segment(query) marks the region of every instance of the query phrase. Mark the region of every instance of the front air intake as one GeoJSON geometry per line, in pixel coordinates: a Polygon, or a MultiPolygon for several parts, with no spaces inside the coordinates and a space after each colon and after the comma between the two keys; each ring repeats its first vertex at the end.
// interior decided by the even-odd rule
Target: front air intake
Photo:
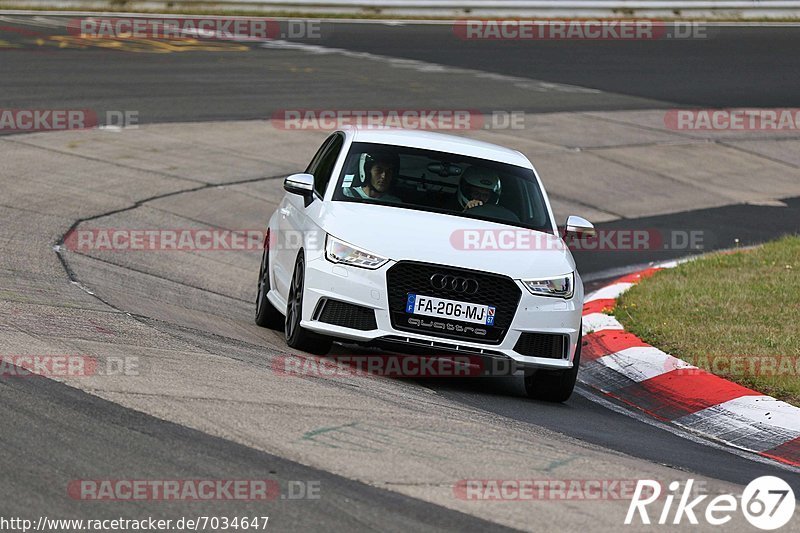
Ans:
{"type": "Polygon", "coordinates": [[[377,325],[374,310],[370,308],[330,299],[323,299],[318,305],[317,309],[314,315],[318,321],[338,326],[367,331],[377,329],[377,325]]]}
{"type": "Polygon", "coordinates": [[[518,340],[513,350],[521,355],[554,359],[565,359],[567,356],[568,336],[557,334],[531,333],[523,333],[518,340]]]}

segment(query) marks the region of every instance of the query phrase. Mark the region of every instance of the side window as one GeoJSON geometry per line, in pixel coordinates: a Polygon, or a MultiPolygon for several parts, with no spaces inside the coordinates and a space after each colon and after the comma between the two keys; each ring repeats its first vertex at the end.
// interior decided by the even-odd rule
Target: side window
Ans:
{"type": "Polygon", "coordinates": [[[333,139],[332,137],[327,137],[315,154],[305,171],[305,173],[311,174],[313,175],[323,155],[333,139]]]}
{"type": "Polygon", "coordinates": [[[314,189],[321,197],[324,193],[331,176],[333,168],[340,153],[344,142],[344,137],[340,134],[334,134],[324,143],[313,159],[306,171],[314,176],[314,189]]]}
{"type": "Polygon", "coordinates": [[[340,153],[344,142],[342,135],[336,134],[329,144],[321,158],[313,174],[314,175],[315,189],[320,196],[324,195],[325,190],[331,177],[333,169],[340,153]]]}

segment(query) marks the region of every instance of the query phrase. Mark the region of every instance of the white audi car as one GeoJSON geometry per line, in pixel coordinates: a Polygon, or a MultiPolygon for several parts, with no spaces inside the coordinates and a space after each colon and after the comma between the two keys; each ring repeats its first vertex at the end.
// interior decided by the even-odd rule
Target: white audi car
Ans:
{"type": "MultiPolygon", "coordinates": [[[[283,185],[287,192],[269,222],[258,285],[256,324],[284,328],[288,346],[318,354],[328,353],[333,339],[389,347],[397,351],[424,348],[440,353],[461,354],[509,362],[524,372],[526,389],[532,397],[553,401],[566,401],[574,388],[580,355],[583,287],[570,252],[559,234],[547,196],[532,163],[519,152],[490,144],[447,135],[411,130],[351,128],[331,134],[317,151],[304,173],[288,176],[283,185]]],[[[567,233],[592,234],[592,224],[573,215],[566,222],[567,233]]]]}

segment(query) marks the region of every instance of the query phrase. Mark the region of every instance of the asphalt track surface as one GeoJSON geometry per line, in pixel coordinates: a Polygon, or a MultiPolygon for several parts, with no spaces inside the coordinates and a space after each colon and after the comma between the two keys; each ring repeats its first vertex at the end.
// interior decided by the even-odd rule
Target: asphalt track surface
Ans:
{"type": "MultiPolygon", "coordinates": [[[[686,106],[747,107],[800,106],[800,96],[794,88],[800,81],[800,58],[795,54],[780,51],[796,49],[798,28],[751,28],[716,26],[704,26],[703,38],[618,41],[587,41],[465,40],[454,38],[454,31],[449,25],[437,26],[382,27],[371,25],[335,25],[324,45],[531,78],[598,89],[603,91],[686,106]]],[[[572,110],[599,109],[598,103],[586,102],[586,106],[572,110]]]]}
{"type": "MultiPolygon", "coordinates": [[[[54,506],[64,488],[50,483],[48,477],[73,465],[76,478],[90,467],[110,473],[121,464],[141,468],[141,477],[275,477],[279,479],[321,479],[333,497],[291,512],[281,506],[281,529],[358,529],[417,529],[478,530],[500,528],[470,516],[319,471],[135,412],[52,381],[2,379],[0,397],[4,405],[2,438],[4,482],[0,484],[0,511],[4,515],[51,514],[74,515],[86,507],[54,506]],[[33,458],[49,457],[39,465],[33,458]]],[[[794,52],[800,42],[799,28],[721,28],[709,39],[692,41],[515,43],[465,43],[455,39],[449,26],[336,25],[320,45],[600,89],[604,92],[565,98],[559,95],[502,98],[500,104],[485,104],[486,96],[462,87],[460,104],[486,109],[519,109],[528,111],[597,110],[686,106],[800,106],[800,57],[794,52]],[[609,99],[605,92],[623,95],[624,99],[609,99]]],[[[347,76],[369,76],[368,62],[360,73],[319,73],[307,78],[272,67],[279,63],[268,50],[256,48],[244,53],[206,52],[154,56],[89,49],[59,49],[30,45],[30,35],[5,29],[0,36],[10,42],[25,42],[25,48],[0,52],[3,72],[0,82],[0,107],[139,109],[144,122],[261,118],[284,107],[382,106],[385,97],[373,92],[351,93],[347,76]]],[[[742,484],[762,475],[779,475],[800,492],[800,478],[774,466],[759,463],[684,438],[615,411],[590,399],[587,390],[573,396],[566,404],[553,406],[529,401],[504,380],[419,382],[458,402],[528,424],[543,426],[594,444],[688,472],[742,484]]],[[[703,228],[714,238],[707,248],[725,247],[735,235],[744,246],[800,229],[800,200],[786,198],[787,207],[737,205],[600,225],[609,228],[630,226],[703,228]]],[[[687,252],[576,253],[583,276],[597,277],[608,270],[680,256],[687,252]]],[[[400,94],[401,104],[429,106],[427,96],[400,94]]],[[[114,515],[140,515],[143,506],[114,507],[114,515]]],[[[392,92],[393,80],[382,79],[375,84],[392,92]]],[[[53,33],[39,25],[11,25],[53,33]]]]}
{"type": "Polygon", "coordinates": [[[499,525],[305,466],[131,410],[53,381],[5,377],[0,380],[0,395],[3,405],[3,452],[0,464],[5,477],[0,489],[0,516],[31,518],[46,516],[53,518],[142,519],[146,508],[141,502],[119,502],[87,508],[86,502],[65,497],[65,479],[85,479],[88,471],[99,479],[107,479],[124,467],[131,479],[253,479],[274,480],[279,484],[281,497],[270,501],[244,502],[219,501],[190,504],[150,503],[151,516],[176,521],[182,517],[211,516],[269,516],[268,528],[283,531],[333,531],[364,530],[403,531],[414,530],[449,531],[507,530],[499,525]],[[298,480],[314,482],[324,498],[291,501],[289,484],[298,480]]]}
{"type": "Polygon", "coordinates": [[[1,48],[3,73],[0,83],[0,104],[4,107],[31,107],[37,105],[87,107],[98,111],[128,109],[139,110],[141,123],[265,118],[275,111],[288,108],[383,108],[388,101],[399,107],[451,105],[483,110],[503,109],[537,112],[685,107],[800,107],[800,56],[796,55],[798,27],[766,27],[760,28],[706,27],[706,38],[676,40],[626,41],[467,41],[457,38],[451,25],[405,25],[322,23],[316,30],[320,37],[296,40],[306,44],[429,62],[435,64],[595,89],[602,92],[583,94],[509,92],[489,95],[482,93],[479,86],[461,86],[449,93],[447,87],[406,87],[414,71],[398,70],[394,76],[370,78],[372,62],[365,60],[358,72],[337,72],[338,58],[326,55],[324,67],[309,57],[305,66],[252,43],[248,53],[205,52],[152,54],[141,53],[117,54],[93,46],[80,50],[53,36],[66,36],[65,23],[74,17],[40,17],[46,21],[15,18],[1,23],[0,39],[22,48],[1,48]]]}

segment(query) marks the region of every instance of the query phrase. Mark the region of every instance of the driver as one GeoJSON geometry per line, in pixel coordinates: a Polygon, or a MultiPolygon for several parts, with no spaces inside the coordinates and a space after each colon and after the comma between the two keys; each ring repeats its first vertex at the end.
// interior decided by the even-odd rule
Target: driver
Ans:
{"type": "Polygon", "coordinates": [[[462,175],[457,193],[457,198],[460,206],[463,211],[482,205],[498,205],[501,191],[501,182],[499,176],[491,170],[480,167],[473,166],[466,169],[462,175]]]}
{"type": "Polygon", "coordinates": [[[378,152],[368,154],[364,163],[365,183],[362,187],[353,187],[343,190],[347,196],[369,200],[377,200],[393,202],[400,202],[400,198],[388,193],[399,170],[399,158],[396,154],[388,152],[378,152]]]}

